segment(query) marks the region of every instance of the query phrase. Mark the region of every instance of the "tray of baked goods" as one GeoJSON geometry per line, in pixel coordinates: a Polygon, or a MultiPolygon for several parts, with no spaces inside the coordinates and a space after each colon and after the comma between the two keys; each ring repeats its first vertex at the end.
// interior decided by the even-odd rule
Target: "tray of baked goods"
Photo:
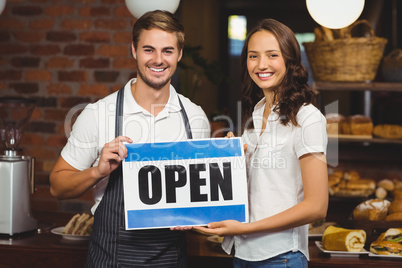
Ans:
{"type": "Polygon", "coordinates": [[[400,191],[402,192],[402,180],[396,178],[392,179],[384,178],[380,180],[375,180],[366,176],[368,174],[362,174],[353,168],[348,170],[336,169],[329,169],[328,179],[329,193],[330,197],[351,198],[365,198],[374,197],[383,199],[390,198],[400,191]]]}
{"type": "Polygon", "coordinates": [[[379,124],[374,126],[372,119],[370,117],[358,114],[347,116],[337,113],[329,113],[326,115],[327,125],[327,133],[329,138],[335,139],[352,141],[367,140],[374,142],[402,142],[402,125],[390,124],[379,124]]]}
{"type": "Polygon", "coordinates": [[[394,189],[392,192],[392,198],[387,199],[377,198],[368,199],[358,204],[353,210],[349,218],[338,223],[328,224],[324,228],[321,239],[315,241],[317,247],[322,252],[328,254],[332,257],[357,257],[361,255],[367,255],[370,257],[390,258],[390,257],[402,259],[402,189],[394,189]]]}
{"type": "Polygon", "coordinates": [[[321,241],[316,239],[315,243],[318,249],[324,253],[328,254],[332,257],[358,257],[362,255],[368,255],[368,257],[385,258],[398,258],[402,260],[402,228],[394,227],[388,227],[384,229],[381,232],[370,237],[365,229],[360,227],[328,226],[324,232],[321,241]]]}

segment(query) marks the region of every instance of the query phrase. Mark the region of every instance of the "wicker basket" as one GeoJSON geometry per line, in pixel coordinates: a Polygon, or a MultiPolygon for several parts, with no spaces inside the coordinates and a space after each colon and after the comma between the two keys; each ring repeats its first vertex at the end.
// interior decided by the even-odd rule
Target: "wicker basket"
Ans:
{"type": "Polygon", "coordinates": [[[348,27],[349,34],[347,38],[337,39],[330,41],[323,41],[307,42],[303,43],[314,78],[317,81],[355,82],[368,81],[372,81],[375,77],[384,52],[384,48],[387,42],[387,39],[375,36],[371,26],[366,20],[361,20],[348,27]],[[368,24],[370,31],[370,37],[350,37],[350,31],[357,25],[363,23],[368,24]]]}

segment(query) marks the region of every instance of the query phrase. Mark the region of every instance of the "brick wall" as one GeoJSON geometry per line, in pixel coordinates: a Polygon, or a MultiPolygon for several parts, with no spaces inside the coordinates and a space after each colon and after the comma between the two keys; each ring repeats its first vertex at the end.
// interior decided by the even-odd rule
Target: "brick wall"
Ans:
{"type": "MultiPolygon", "coordinates": [[[[66,114],[76,105],[95,101],[119,89],[132,77],[136,76],[136,64],[130,55],[131,29],[135,20],[126,8],[124,0],[7,0],[6,7],[0,17],[0,96],[16,96],[30,98],[36,100],[36,106],[27,129],[21,142],[23,154],[36,157],[35,174],[37,190],[32,199],[34,210],[80,209],[80,206],[70,206],[65,204],[75,204],[77,200],[60,202],[50,196],[48,176],[66,141],[66,132],[64,125],[66,114]]],[[[77,201],[91,202],[91,194],[89,193],[77,201]]]]}

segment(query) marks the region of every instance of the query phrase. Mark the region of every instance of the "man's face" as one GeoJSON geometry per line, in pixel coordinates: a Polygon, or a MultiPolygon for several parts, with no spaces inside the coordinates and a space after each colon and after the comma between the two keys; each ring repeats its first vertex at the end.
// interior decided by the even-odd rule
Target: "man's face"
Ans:
{"type": "Polygon", "coordinates": [[[159,90],[169,83],[176,69],[178,61],[180,61],[182,54],[182,50],[179,51],[177,37],[175,33],[170,33],[156,28],[149,30],[143,30],[140,35],[136,51],[132,44],[132,49],[133,55],[137,62],[138,75],[137,79],[144,81],[144,83],[153,88],[159,90]]]}

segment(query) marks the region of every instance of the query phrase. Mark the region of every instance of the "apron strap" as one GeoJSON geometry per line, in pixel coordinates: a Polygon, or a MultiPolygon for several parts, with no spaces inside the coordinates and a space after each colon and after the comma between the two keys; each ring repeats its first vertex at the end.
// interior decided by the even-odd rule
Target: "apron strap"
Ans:
{"type": "Polygon", "coordinates": [[[186,130],[188,140],[193,138],[192,135],[191,129],[187,114],[181,101],[179,97],[178,95],[178,97],[179,103],[181,108],[181,112],[184,122],[186,130]]]}
{"type": "MultiPolygon", "coordinates": [[[[116,109],[115,128],[115,137],[122,135],[122,122],[123,118],[124,94],[124,87],[118,91],[118,93],[116,103],[116,109]]],[[[181,112],[183,119],[186,131],[187,137],[188,139],[192,139],[192,133],[190,125],[187,114],[181,101],[179,97],[178,95],[178,98],[181,109],[181,112]]]]}
{"type": "Polygon", "coordinates": [[[124,87],[118,91],[118,93],[116,103],[116,109],[115,128],[115,137],[122,135],[122,125],[123,115],[124,97],[124,87]]]}

